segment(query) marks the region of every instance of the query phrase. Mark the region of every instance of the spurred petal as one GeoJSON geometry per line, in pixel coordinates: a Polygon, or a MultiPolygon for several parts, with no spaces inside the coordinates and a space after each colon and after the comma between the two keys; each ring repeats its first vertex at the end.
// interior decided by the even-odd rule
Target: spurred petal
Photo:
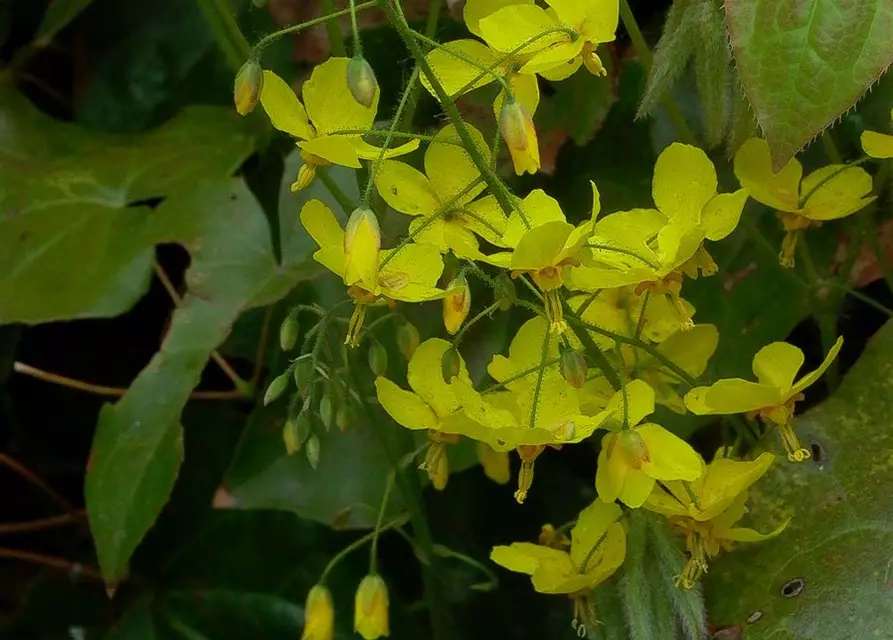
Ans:
{"type": "Polygon", "coordinates": [[[387,204],[397,211],[412,215],[426,215],[435,213],[440,207],[442,203],[428,178],[418,170],[405,163],[398,161],[389,160],[381,163],[375,177],[375,185],[380,194],[387,204]]]}
{"type": "Polygon", "coordinates": [[[361,168],[356,148],[351,140],[347,137],[335,135],[315,137],[298,143],[298,147],[309,153],[320,157],[334,164],[354,168],[361,168]]]}
{"type": "Polygon", "coordinates": [[[483,38],[480,28],[480,20],[500,9],[507,6],[520,5],[530,5],[534,4],[534,0],[466,0],[463,12],[463,18],[469,31],[476,36],[483,38]]]}
{"type": "Polygon", "coordinates": [[[783,401],[783,396],[780,390],[775,387],[736,378],[720,380],[709,387],[698,387],[688,392],[685,397],[685,405],[692,412],[699,415],[744,413],[779,404],[783,401]]]}
{"type": "Polygon", "coordinates": [[[674,142],[662,152],[658,158],[654,170],[652,193],[657,208],[672,222],[676,218],[689,219],[697,222],[705,205],[716,195],[717,179],[714,165],[702,150],[693,146],[674,142]]]}
{"type": "Polygon", "coordinates": [[[505,53],[516,51],[521,55],[539,52],[556,43],[569,40],[568,35],[558,31],[540,37],[533,42],[519,49],[526,42],[557,27],[558,23],[543,9],[534,5],[516,5],[503,8],[480,20],[480,28],[483,38],[493,49],[505,53]]]}
{"type": "MultiPolygon", "coordinates": [[[[438,416],[444,417],[460,409],[460,402],[451,386],[444,381],[441,375],[431,374],[439,370],[444,352],[451,346],[449,342],[435,337],[420,344],[409,363],[407,376],[410,387],[431,407],[438,416]]],[[[469,381],[467,369],[464,362],[460,358],[460,369],[459,378],[469,381]]]]}
{"type": "Polygon", "coordinates": [[[350,140],[359,158],[376,161],[380,156],[384,159],[388,159],[405,155],[414,151],[419,147],[419,140],[411,140],[403,144],[389,147],[382,156],[381,148],[368,143],[361,138],[355,137],[350,140]]]}
{"type": "Polygon", "coordinates": [[[642,466],[642,471],[654,478],[660,480],[679,480],[692,481],[702,476],[704,472],[704,464],[699,454],[686,442],[663,427],[656,424],[645,424],[634,429],[642,438],[647,446],[649,458],[642,466]]]}
{"type": "Polygon", "coordinates": [[[356,101],[350,91],[346,80],[349,58],[333,57],[315,67],[309,79],[305,82],[302,92],[307,113],[318,134],[323,135],[340,130],[369,130],[375,121],[380,91],[376,90],[371,106],[365,107],[356,101]]]}
{"type": "MultiPolygon", "coordinates": [[[[441,202],[445,203],[452,200],[480,177],[480,172],[462,145],[454,125],[448,125],[439,131],[425,153],[424,160],[425,172],[441,202]]],[[[487,162],[489,162],[490,150],[482,135],[475,127],[466,124],[466,129],[473,140],[478,151],[487,162]]],[[[486,185],[481,180],[478,185],[466,193],[453,206],[457,209],[470,202],[485,189],[486,185]]]]}
{"type": "Polygon", "coordinates": [[[271,71],[265,70],[263,74],[263,87],[260,98],[263,107],[270,118],[272,125],[276,128],[300,139],[309,139],[315,135],[304,107],[291,87],[281,78],[271,71]]]}
{"type": "Polygon", "coordinates": [[[607,503],[614,503],[622,491],[625,478],[629,469],[619,455],[613,455],[609,456],[607,452],[611,445],[614,434],[608,434],[602,441],[602,448],[598,458],[595,483],[599,499],[607,503]]]}
{"type": "Polygon", "coordinates": [[[422,398],[414,393],[402,389],[387,378],[379,377],[374,380],[379,403],[395,421],[406,428],[416,430],[436,430],[438,426],[438,417],[422,398]]]}
{"type": "Polygon", "coordinates": [[[714,518],[727,509],[737,498],[766,473],[776,457],[772,453],[764,452],[754,461],[740,461],[723,458],[714,459],[708,466],[703,478],[693,483],[692,490],[699,499],[692,516],[701,522],[714,518]]]}
{"type": "Polygon", "coordinates": [[[736,153],[734,160],[734,172],[741,184],[755,200],[781,211],[796,212],[799,208],[800,184],[802,174],[802,167],[796,159],[790,160],[777,174],[773,172],[768,143],[764,140],[757,138],[751,138],[744,143],[736,153]]]}
{"type": "Polygon", "coordinates": [[[344,244],[344,232],[331,209],[318,199],[307,202],[303,207],[300,216],[302,224],[308,233],[321,248],[314,253],[314,259],[341,277],[344,273],[345,259],[343,244],[344,244]]]}
{"type": "Polygon", "coordinates": [[[774,342],[760,349],[753,358],[752,369],[759,382],[763,385],[776,387],[784,393],[792,387],[795,377],[804,362],[804,354],[799,348],[784,342],[774,342]]]}
{"type": "Polygon", "coordinates": [[[506,224],[503,239],[505,246],[514,247],[519,243],[523,235],[531,228],[537,227],[552,221],[559,221],[566,222],[565,216],[556,200],[547,194],[541,189],[535,189],[528,194],[518,206],[521,211],[520,215],[517,210],[512,212],[506,224]]]}
{"type": "Polygon", "coordinates": [[[828,353],[820,366],[815,370],[805,375],[796,382],[791,389],[789,396],[797,395],[806,388],[810,386],[818,380],[824,373],[839,353],[843,343],[843,336],[837,338],[837,340],[828,353]]]}
{"type": "Polygon", "coordinates": [[[844,165],[829,165],[813,172],[804,179],[801,188],[802,195],[807,198],[801,214],[813,220],[829,220],[845,217],[861,209],[876,198],[870,196],[872,188],[872,177],[860,167],[848,167],[844,165]]]}
{"type": "Polygon", "coordinates": [[[701,213],[701,223],[704,228],[707,238],[712,241],[718,241],[729,235],[737,226],[748,197],[747,189],[740,189],[732,193],[719,194],[707,203],[701,213]]]}
{"type": "Polygon", "coordinates": [[[569,564],[569,557],[567,553],[550,547],[524,542],[516,542],[510,545],[501,545],[493,548],[490,555],[490,560],[499,565],[511,571],[532,575],[542,563],[556,563],[560,565],[569,564]]]}

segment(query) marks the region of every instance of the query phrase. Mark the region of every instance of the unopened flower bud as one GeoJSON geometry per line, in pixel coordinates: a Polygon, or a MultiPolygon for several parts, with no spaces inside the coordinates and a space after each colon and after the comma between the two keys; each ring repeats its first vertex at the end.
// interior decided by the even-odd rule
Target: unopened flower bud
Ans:
{"type": "Polygon", "coordinates": [[[380,575],[368,575],[361,581],[355,596],[354,629],[366,640],[375,640],[380,637],[389,635],[389,620],[388,616],[389,602],[387,587],[380,575]]]}
{"type": "Polygon", "coordinates": [[[323,585],[317,584],[309,592],[306,600],[304,612],[305,620],[304,630],[300,640],[331,640],[334,636],[334,609],[331,595],[328,589],[323,585]]]}
{"type": "Polygon", "coordinates": [[[279,334],[280,346],[283,351],[289,351],[294,347],[298,337],[299,327],[296,313],[292,312],[285,319],[281,324],[279,334]]]}
{"type": "Polygon", "coordinates": [[[579,389],[585,384],[588,371],[588,365],[583,355],[579,351],[568,348],[561,353],[559,365],[560,374],[570,386],[579,389]]]}
{"type": "Polygon", "coordinates": [[[336,412],[335,419],[336,424],[341,432],[345,432],[350,426],[354,418],[352,409],[346,404],[342,404],[336,412]]]}
{"type": "Polygon", "coordinates": [[[506,96],[501,109],[499,126],[503,138],[509,149],[513,162],[515,173],[521,175],[526,172],[535,173],[539,170],[540,162],[537,134],[531,117],[525,106],[510,96],[506,96]]]}
{"type": "Polygon", "coordinates": [[[289,418],[286,422],[283,428],[283,440],[285,444],[286,450],[289,455],[299,452],[311,431],[312,426],[309,418],[304,412],[297,416],[289,418]]]}
{"type": "Polygon", "coordinates": [[[234,83],[234,102],[236,110],[240,115],[244,116],[252,112],[258,102],[263,86],[263,71],[256,59],[251,58],[242,65],[237,74],[234,83]]]}
{"type": "Polygon", "coordinates": [[[322,422],[326,430],[329,431],[334,421],[334,415],[335,413],[331,394],[326,393],[320,401],[318,410],[321,422],[322,422]]]}
{"type": "Polygon", "coordinates": [[[378,267],[381,242],[381,234],[378,221],[373,211],[366,207],[359,207],[351,213],[346,226],[344,237],[345,268],[344,275],[345,284],[353,284],[359,280],[371,278],[373,274],[377,273],[378,267]]]}
{"type": "Polygon", "coordinates": [[[374,342],[369,349],[368,358],[370,368],[374,375],[379,376],[383,376],[387,374],[388,357],[385,349],[379,342],[374,342]]]}
{"type": "Polygon", "coordinates": [[[347,68],[347,82],[349,90],[357,103],[367,108],[371,108],[378,90],[378,84],[374,71],[365,58],[361,55],[356,55],[350,59],[347,68]]]}
{"type": "Polygon", "coordinates": [[[415,325],[409,322],[404,322],[398,326],[396,336],[397,345],[405,359],[409,361],[420,343],[420,335],[415,325]]]}
{"type": "Polygon", "coordinates": [[[471,301],[470,290],[464,276],[460,275],[449,283],[446,290],[451,291],[443,300],[443,319],[446,330],[452,335],[456,334],[469,313],[471,301]]]}
{"type": "Polygon", "coordinates": [[[289,375],[287,371],[273,379],[266,390],[263,401],[264,406],[268,405],[280,397],[286,390],[289,384],[289,375]]]}
{"type": "Polygon", "coordinates": [[[461,365],[460,356],[455,346],[451,346],[443,352],[441,364],[441,371],[443,379],[447,384],[451,383],[452,379],[459,376],[461,365]]]}
{"type": "Polygon", "coordinates": [[[307,398],[312,387],[313,365],[310,359],[309,358],[298,361],[295,366],[294,371],[294,379],[298,390],[302,398],[307,398]]]}
{"type": "Polygon", "coordinates": [[[308,461],[312,469],[316,470],[318,466],[321,448],[319,438],[314,434],[309,436],[306,442],[305,451],[308,461]]]}

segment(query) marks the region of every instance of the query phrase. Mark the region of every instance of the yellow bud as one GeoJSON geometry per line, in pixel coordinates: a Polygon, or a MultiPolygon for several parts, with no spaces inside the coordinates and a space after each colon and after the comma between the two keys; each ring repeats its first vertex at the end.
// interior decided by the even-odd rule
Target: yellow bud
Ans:
{"type": "Polygon", "coordinates": [[[344,278],[346,284],[351,285],[360,280],[365,281],[374,277],[378,270],[381,235],[379,224],[373,211],[366,207],[358,207],[351,214],[346,225],[344,239],[345,265],[344,278]]]}
{"type": "Polygon", "coordinates": [[[476,448],[477,457],[483,469],[486,476],[493,481],[501,485],[506,484],[510,481],[511,477],[509,457],[507,452],[496,451],[485,442],[477,441],[476,448]]]}
{"type": "Polygon", "coordinates": [[[349,90],[357,103],[367,108],[371,108],[378,89],[378,83],[374,72],[366,59],[361,55],[355,55],[349,62],[347,68],[347,82],[349,90]]]}
{"type": "Polygon", "coordinates": [[[398,326],[396,337],[398,347],[406,360],[409,361],[420,343],[420,336],[416,326],[409,322],[404,322],[398,326]]]}
{"type": "Polygon", "coordinates": [[[368,357],[369,366],[374,375],[379,376],[383,376],[387,374],[388,357],[385,349],[379,342],[374,342],[369,350],[368,357]]]}
{"type": "Polygon", "coordinates": [[[366,640],[374,640],[383,636],[389,636],[389,627],[388,612],[389,602],[386,584],[379,575],[368,575],[361,581],[355,596],[354,629],[366,640]]]}
{"type": "Polygon", "coordinates": [[[453,378],[458,377],[461,367],[461,361],[458,351],[454,346],[450,346],[443,354],[441,362],[441,373],[444,380],[447,384],[451,383],[453,378]]]}
{"type": "Polygon", "coordinates": [[[365,232],[374,240],[376,247],[380,249],[381,237],[380,228],[376,217],[373,211],[366,207],[358,207],[351,214],[346,225],[344,239],[344,250],[346,254],[350,253],[354,244],[358,239],[358,235],[365,232]]]}
{"type": "Polygon", "coordinates": [[[245,62],[239,70],[234,81],[234,101],[236,110],[240,115],[244,116],[252,112],[258,102],[263,86],[263,72],[257,60],[252,58],[245,62]]]}
{"type": "Polygon", "coordinates": [[[300,640],[331,640],[334,636],[334,609],[330,592],[325,586],[318,584],[313,587],[308,594],[305,606],[305,626],[300,640]]]}
{"type": "Polygon", "coordinates": [[[561,355],[559,366],[561,375],[568,384],[577,389],[582,388],[585,383],[588,372],[588,365],[584,357],[579,351],[571,349],[565,349],[561,355]]]}
{"type": "Polygon", "coordinates": [[[502,105],[499,125],[502,136],[508,147],[512,158],[516,175],[521,175],[526,172],[536,173],[540,166],[540,161],[537,136],[532,119],[525,106],[508,95],[502,105]]]}
{"type": "Polygon", "coordinates": [[[599,56],[597,55],[595,46],[592,43],[588,42],[584,46],[582,56],[583,64],[590,73],[596,76],[606,76],[607,72],[599,56]]]}
{"type": "Polygon", "coordinates": [[[283,351],[290,351],[295,345],[299,332],[299,328],[296,314],[293,312],[288,315],[283,322],[280,327],[279,337],[280,341],[280,346],[283,351]]]}
{"type": "Polygon", "coordinates": [[[443,317],[445,328],[452,335],[456,335],[469,312],[471,301],[470,291],[465,277],[460,275],[456,278],[448,285],[447,289],[453,291],[443,299],[443,317]]]}

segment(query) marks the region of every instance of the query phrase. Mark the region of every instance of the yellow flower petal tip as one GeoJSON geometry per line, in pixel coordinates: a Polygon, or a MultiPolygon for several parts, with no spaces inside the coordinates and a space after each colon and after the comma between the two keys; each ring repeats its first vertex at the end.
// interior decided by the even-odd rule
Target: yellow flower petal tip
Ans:
{"type": "Polygon", "coordinates": [[[240,115],[244,116],[252,112],[260,98],[264,82],[264,73],[257,60],[251,58],[242,65],[237,74],[234,83],[234,103],[236,110],[240,115]]]}
{"type": "Polygon", "coordinates": [[[389,636],[389,598],[386,584],[379,575],[367,575],[361,582],[355,595],[354,628],[365,640],[373,640],[385,636],[389,636]]]}
{"type": "Polygon", "coordinates": [[[305,606],[305,622],[301,640],[331,640],[334,636],[334,611],[331,594],[325,586],[318,584],[313,587],[308,594],[305,606]]]}

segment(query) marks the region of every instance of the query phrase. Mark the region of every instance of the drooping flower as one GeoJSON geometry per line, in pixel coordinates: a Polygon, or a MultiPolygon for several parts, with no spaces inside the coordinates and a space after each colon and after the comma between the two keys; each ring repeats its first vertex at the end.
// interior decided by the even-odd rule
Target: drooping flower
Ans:
{"type": "Polygon", "coordinates": [[[501,485],[507,484],[511,478],[510,464],[507,452],[503,451],[498,451],[493,448],[486,442],[478,441],[476,444],[476,452],[477,458],[483,469],[486,476],[493,481],[501,485]]]}
{"type": "Polygon", "coordinates": [[[316,584],[310,591],[307,597],[304,611],[305,621],[301,640],[331,640],[334,636],[334,611],[331,594],[324,585],[316,584]]]}
{"type": "Polygon", "coordinates": [[[363,578],[355,594],[354,629],[366,640],[375,640],[383,636],[389,636],[389,600],[387,587],[383,579],[378,574],[371,574],[363,578]]]}
{"type": "MultiPolygon", "coordinates": [[[[498,206],[494,206],[489,197],[474,201],[485,188],[478,169],[460,142],[454,126],[448,125],[439,131],[424,153],[425,174],[403,162],[391,160],[383,161],[375,175],[376,188],[387,204],[397,211],[417,217],[411,222],[409,230],[416,242],[431,244],[442,252],[453,250],[459,257],[476,259],[481,256],[474,233],[491,242],[498,241],[505,227],[505,218],[498,206]]],[[[489,160],[490,152],[482,136],[473,126],[465,125],[482,157],[489,160]]]]}
{"type": "Polygon", "coordinates": [[[734,157],[734,172],[741,184],[755,200],[775,209],[786,233],[780,255],[780,261],[783,266],[794,267],[796,246],[801,232],[811,226],[818,226],[827,221],[845,217],[859,211],[876,198],[869,197],[872,187],[872,177],[859,167],[833,164],[821,168],[802,178],[803,170],[798,160],[792,158],[777,174],[773,169],[768,143],[763,139],[752,138],[744,143],[734,157]]]}
{"type": "Polygon", "coordinates": [[[525,173],[535,174],[541,167],[538,138],[531,115],[523,103],[511,96],[502,103],[498,119],[498,125],[503,139],[508,147],[516,175],[521,175],[525,173]]]}
{"type": "Polygon", "coordinates": [[[601,500],[611,503],[618,499],[630,507],[636,508],[644,504],[658,480],[695,480],[703,475],[704,465],[701,458],[689,444],[663,427],[653,423],[638,424],[654,411],[654,392],[648,384],[640,380],[633,380],[612,398],[607,408],[614,421],[605,423],[612,431],[603,438],[596,474],[596,487],[601,500]]]}
{"type": "Polygon", "coordinates": [[[252,112],[256,105],[262,90],[264,81],[263,71],[255,58],[251,58],[242,65],[235,78],[233,95],[235,108],[240,115],[244,116],[252,112]]]}
{"type": "Polygon", "coordinates": [[[763,453],[754,461],[735,461],[718,455],[706,468],[703,477],[687,485],[681,481],[669,481],[654,489],[644,506],[650,510],[665,516],[676,529],[685,536],[689,559],[679,580],[685,588],[691,589],[707,569],[707,560],[716,557],[721,549],[731,549],[733,542],[756,542],[778,535],[787,526],[787,521],[770,534],[761,534],[749,528],[735,526],[745,513],[749,487],[764,475],[774,460],[773,454],[763,453]]]}
{"type": "MultiPolygon", "coordinates": [[[[362,133],[372,129],[375,120],[380,92],[376,87],[370,105],[366,107],[355,100],[347,83],[347,72],[350,61],[346,58],[334,57],[314,68],[310,78],[303,85],[303,104],[289,85],[272,71],[265,70],[260,100],[274,127],[295,137],[304,162],[292,190],[296,191],[309,185],[314,176],[316,167],[334,164],[355,168],[361,168],[360,159],[374,160],[379,157],[380,149],[364,141],[362,133]]],[[[389,158],[409,153],[418,147],[418,139],[387,150],[384,157],[389,158]]]]}
{"type": "MultiPolygon", "coordinates": [[[[593,589],[612,575],[623,563],[626,552],[626,534],[620,519],[623,511],[616,505],[595,501],[580,513],[577,521],[571,532],[570,550],[564,551],[560,544],[550,545],[516,542],[510,545],[494,547],[490,556],[492,561],[509,570],[530,575],[534,589],[539,593],[567,595],[573,600],[575,626],[582,624],[592,627],[596,622],[592,604],[589,597],[593,589]]],[[[544,528],[545,542],[549,542],[556,537],[544,528]]]]}
{"type": "Polygon", "coordinates": [[[843,341],[842,336],[834,344],[822,363],[817,369],[802,376],[799,380],[794,380],[804,362],[803,352],[795,346],[782,342],[774,342],[760,349],[753,358],[752,368],[758,383],[737,378],[720,380],[709,386],[698,387],[688,392],[684,399],[686,407],[692,412],[700,415],[745,413],[762,418],[777,426],[789,459],[798,462],[807,460],[811,453],[801,445],[793,429],[793,418],[796,402],[803,399],[803,391],[818,380],[831,364],[841,348],[843,341]]]}
{"type": "Polygon", "coordinates": [[[312,200],[304,205],[300,215],[303,226],[320,247],[313,256],[316,261],[343,279],[356,305],[348,330],[346,343],[356,346],[368,306],[376,304],[392,304],[396,301],[419,302],[442,298],[449,292],[438,288],[436,284],[443,270],[443,263],[440,254],[431,251],[422,245],[408,244],[398,249],[373,251],[374,233],[354,233],[351,249],[351,269],[348,269],[348,257],[345,248],[345,233],[331,209],[319,200],[312,200]]]}
{"type": "MultiPolygon", "coordinates": [[[[864,131],[861,136],[861,142],[863,149],[868,156],[881,159],[893,158],[893,135],[885,134],[872,131],[864,131]]],[[[891,110],[891,118],[893,118],[893,110],[891,110]]]]}

